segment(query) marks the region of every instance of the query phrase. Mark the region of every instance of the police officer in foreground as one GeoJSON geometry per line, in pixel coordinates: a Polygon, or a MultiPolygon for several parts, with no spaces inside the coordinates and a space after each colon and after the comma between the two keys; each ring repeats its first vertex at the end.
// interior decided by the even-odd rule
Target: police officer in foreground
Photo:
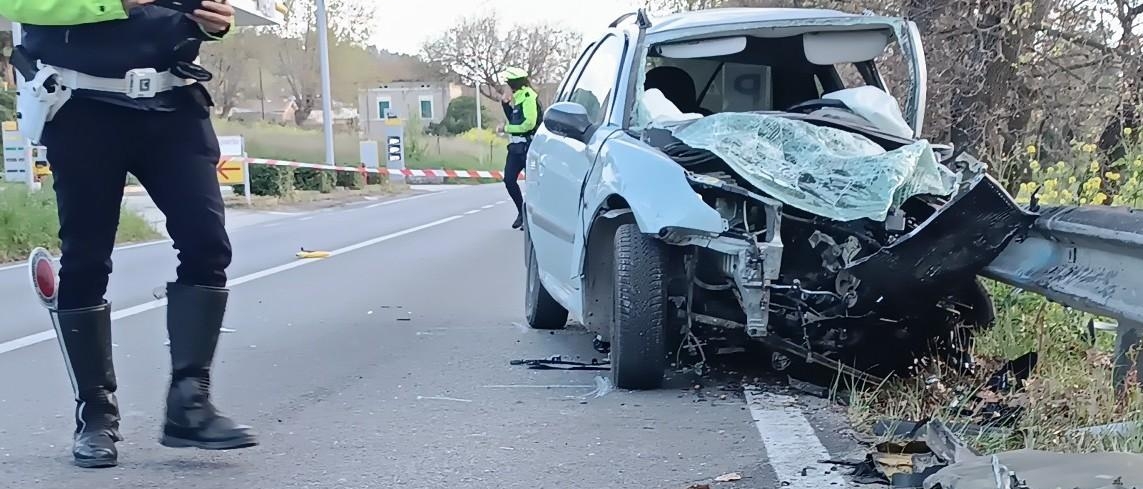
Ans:
{"type": "Polygon", "coordinates": [[[509,143],[507,147],[507,156],[504,171],[504,184],[518,211],[517,217],[512,226],[515,229],[523,229],[523,198],[518,181],[519,175],[525,168],[528,149],[542,119],[541,109],[537,93],[530,85],[527,72],[519,68],[508,68],[502,75],[506,82],[510,91],[502,94],[501,103],[507,119],[507,123],[504,130],[509,136],[509,143]]]}
{"type": "Polygon", "coordinates": [[[226,271],[231,261],[231,246],[224,225],[224,208],[215,169],[221,155],[210,119],[211,98],[200,82],[210,79],[209,73],[195,63],[202,42],[221,39],[233,24],[234,10],[222,0],[205,2],[191,13],[153,5],[154,0],[2,0],[0,15],[24,25],[23,54],[59,72],[58,83],[73,93],[44,127],[40,142],[48,148],[58,206],[62,247],[55,323],[77,402],[74,459],[80,467],[107,467],[117,465],[116,442],[121,441],[111,338],[111,307],[104,297],[112,264],[111,260],[126,175],[134,174],[167,217],[167,227],[178,253],[177,279],[167,285],[167,321],[172,367],[161,445],[229,450],[258,444],[251,430],[220,414],[210,398],[211,368],[228,298],[226,271]]]}

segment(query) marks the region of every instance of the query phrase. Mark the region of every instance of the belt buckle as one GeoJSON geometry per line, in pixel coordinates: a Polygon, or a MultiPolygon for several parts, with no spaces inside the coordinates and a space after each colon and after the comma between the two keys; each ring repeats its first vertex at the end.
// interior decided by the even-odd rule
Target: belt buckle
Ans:
{"type": "Polygon", "coordinates": [[[127,96],[133,99],[146,98],[153,98],[157,92],[159,77],[158,71],[153,68],[138,68],[127,71],[127,96]]]}

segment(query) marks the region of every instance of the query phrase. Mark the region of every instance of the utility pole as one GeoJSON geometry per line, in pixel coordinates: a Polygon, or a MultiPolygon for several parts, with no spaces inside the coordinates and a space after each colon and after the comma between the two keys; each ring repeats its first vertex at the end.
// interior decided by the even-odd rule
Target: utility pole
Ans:
{"type": "Polygon", "coordinates": [[[476,80],[475,87],[476,113],[476,125],[477,129],[482,129],[481,97],[480,88],[480,82],[476,80]]]}
{"type": "Polygon", "coordinates": [[[335,164],[331,86],[331,79],[329,61],[328,30],[328,21],[325,0],[316,0],[316,19],[319,39],[320,65],[322,84],[323,129],[325,141],[325,164],[331,166],[335,164]]]}
{"type": "Polygon", "coordinates": [[[259,91],[260,97],[261,115],[261,119],[263,122],[266,120],[266,116],[265,97],[263,79],[263,68],[260,62],[259,64],[259,91]]]}

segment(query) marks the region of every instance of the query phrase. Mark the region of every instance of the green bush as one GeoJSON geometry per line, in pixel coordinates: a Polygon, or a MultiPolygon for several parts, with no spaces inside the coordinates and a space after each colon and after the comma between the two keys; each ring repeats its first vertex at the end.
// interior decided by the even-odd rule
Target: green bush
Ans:
{"type": "MultiPolygon", "coordinates": [[[[32,248],[45,247],[54,250],[59,248],[58,231],[59,227],[54,194],[51,190],[50,178],[43,183],[45,190],[30,192],[22,184],[8,185],[0,184],[0,264],[25,259],[32,248]]],[[[118,242],[134,242],[157,238],[158,234],[139,216],[123,207],[117,237],[118,242]]]]}
{"type": "MultiPolygon", "coordinates": [[[[282,197],[291,195],[295,188],[294,182],[295,178],[293,167],[277,167],[262,165],[249,165],[251,189],[252,195],[282,197]]],[[[234,190],[237,195],[245,195],[246,190],[244,185],[235,185],[234,190]]]]}
{"type": "Polygon", "coordinates": [[[298,190],[309,191],[316,191],[321,189],[322,185],[322,171],[308,168],[297,168],[294,172],[294,188],[298,190]]]}
{"type": "Polygon", "coordinates": [[[15,91],[9,91],[0,91],[0,121],[4,121],[15,120],[15,91]]]}

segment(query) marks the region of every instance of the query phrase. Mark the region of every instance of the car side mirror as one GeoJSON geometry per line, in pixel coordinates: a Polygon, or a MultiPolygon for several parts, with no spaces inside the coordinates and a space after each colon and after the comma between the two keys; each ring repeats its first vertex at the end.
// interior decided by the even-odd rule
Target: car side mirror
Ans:
{"type": "Polygon", "coordinates": [[[558,102],[547,109],[544,116],[544,125],[548,130],[557,135],[581,141],[585,139],[588,131],[592,125],[586,110],[582,105],[572,102],[558,102]]]}

